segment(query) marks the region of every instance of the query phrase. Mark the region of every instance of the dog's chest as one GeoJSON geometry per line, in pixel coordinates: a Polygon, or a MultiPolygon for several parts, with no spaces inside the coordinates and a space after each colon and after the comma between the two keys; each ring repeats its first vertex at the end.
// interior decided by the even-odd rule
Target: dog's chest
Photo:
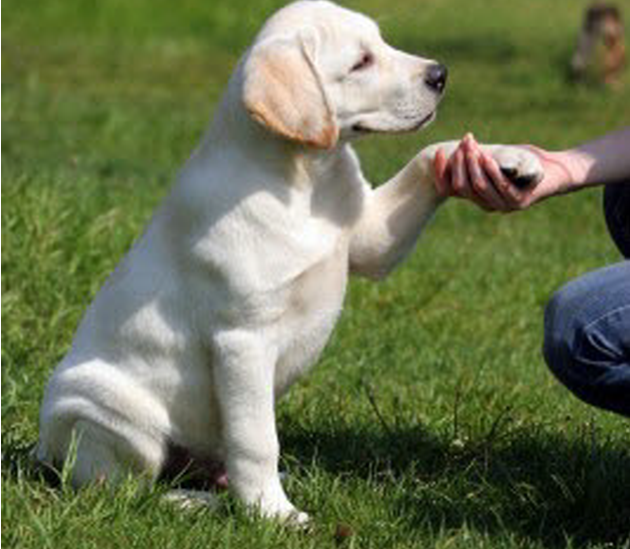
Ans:
{"type": "Polygon", "coordinates": [[[298,276],[287,288],[285,312],[278,326],[278,334],[280,355],[277,363],[275,379],[276,393],[282,394],[299,375],[305,371],[318,357],[330,336],[342,307],[347,281],[348,268],[347,247],[346,243],[340,243],[335,252],[322,260],[298,276]]]}

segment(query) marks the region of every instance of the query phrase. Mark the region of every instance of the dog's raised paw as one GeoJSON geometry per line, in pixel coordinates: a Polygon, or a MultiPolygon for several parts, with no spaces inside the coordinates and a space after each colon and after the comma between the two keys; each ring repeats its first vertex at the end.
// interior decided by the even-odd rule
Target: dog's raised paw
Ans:
{"type": "Polygon", "coordinates": [[[538,183],[537,174],[531,174],[519,175],[518,170],[514,168],[508,167],[502,168],[501,167],[501,171],[506,178],[517,187],[523,189],[532,185],[538,183]]]}
{"type": "Polygon", "coordinates": [[[517,187],[522,189],[532,187],[539,183],[542,179],[544,175],[544,171],[538,157],[532,152],[523,148],[511,146],[500,146],[494,151],[492,155],[497,162],[503,175],[512,183],[517,187]]]}

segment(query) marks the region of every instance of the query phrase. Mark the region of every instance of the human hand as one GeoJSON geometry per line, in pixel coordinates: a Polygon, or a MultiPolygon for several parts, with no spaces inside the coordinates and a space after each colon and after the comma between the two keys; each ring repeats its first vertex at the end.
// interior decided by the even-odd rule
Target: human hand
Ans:
{"type": "Polygon", "coordinates": [[[509,212],[526,209],[535,203],[547,197],[567,191],[573,179],[566,160],[562,153],[555,153],[530,145],[522,145],[538,157],[544,170],[544,177],[538,184],[520,188],[504,174],[492,156],[482,149],[471,134],[467,134],[461,142],[457,150],[447,159],[443,150],[438,150],[435,155],[434,165],[436,190],[442,196],[453,196],[470,200],[486,211],[509,212]]]}

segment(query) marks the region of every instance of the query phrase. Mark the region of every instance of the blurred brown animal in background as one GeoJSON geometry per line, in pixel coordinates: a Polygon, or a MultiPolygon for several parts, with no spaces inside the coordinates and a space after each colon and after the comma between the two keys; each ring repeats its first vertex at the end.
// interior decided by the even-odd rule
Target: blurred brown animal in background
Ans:
{"type": "Polygon", "coordinates": [[[620,9],[616,5],[597,1],[593,3],[585,12],[584,23],[578,41],[577,47],[571,61],[572,76],[579,80],[588,80],[612,85],[619,84],[626,62],[626,54],[624,28],[620,9]]]}

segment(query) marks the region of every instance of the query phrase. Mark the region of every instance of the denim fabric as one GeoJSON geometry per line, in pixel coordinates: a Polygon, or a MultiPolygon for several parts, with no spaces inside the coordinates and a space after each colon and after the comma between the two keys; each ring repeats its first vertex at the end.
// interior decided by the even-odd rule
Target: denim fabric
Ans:
{"type": "MultiPolygon", "coordinates": [[[[548,304],[545,314],[545,327],[544,356],[553,374],[578,397],[591,404],[630,417],[630,261],[623,262],[589,273],[567,284],[556,293],[548,304]]],[[[606,219],[611,236],[624,256],[630,259],[630,184],[615,184],[606,187],[604,195],[604,207],[606,219]]]]}
{"type": "Polygon", "coordinates": [[[630,260],[591,272],[570,282],[558,291],[549,302],[545,314],[545,329],[544,356],[553,374],[577,396],[590,404],[625,415],[630,417],[630,260]]]}

